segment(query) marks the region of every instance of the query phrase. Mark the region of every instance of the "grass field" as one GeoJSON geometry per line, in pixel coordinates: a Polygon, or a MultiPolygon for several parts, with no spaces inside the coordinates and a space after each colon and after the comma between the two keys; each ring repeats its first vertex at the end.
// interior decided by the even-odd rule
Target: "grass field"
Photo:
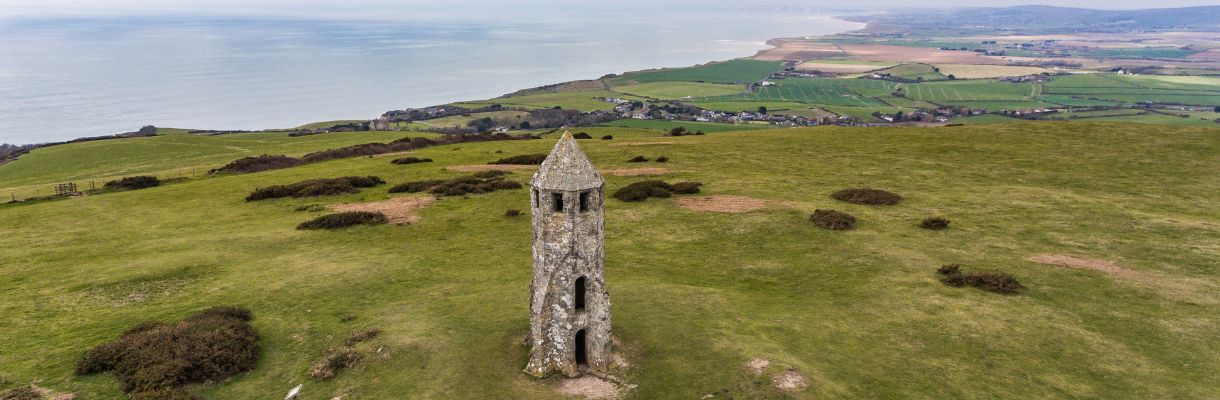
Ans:
{"type": "Polygon", "coordinates": [[[710,97],[696,100],[696,104],[735,101],[797,102],[823,105],[830,105],[868,107],[885,106],[885,104],[861,92],[875,93],[884,92],[887,96],[897,84],[885,81],[860,79],[812,78],[791,78],[776,81],[774,86],[757,87],[754,93],[738,95],[710,97]]]}
{"type": "MultiPolygon", "coordinates": [[[[1211,171],[1220,169],[1220,129],[1049,122],[938,128],[798,128],[662,138],[668,145],[620,146],[623,141],[659,141],[659,132],[589,127],[592,135],[615,134],[614,141],[580,141],[601,170],[635,166],[624,161],[635,154],[670,156],[668,180],[700,180],[705,194],[749,196],[773,202],[765,209],[739,214],[697,212],[678,207],[673,199],[606,203],[606,277],[614,303],[614,330],[627,361],[628,398],[698,398],[722,389],[735,398],[1124,398],[1220,398],[1220,271],[1220,218],[1215,214],[1220,187],[1211,171]],[[1012,272],[1028,289],[1008,296],[940,284],[934,270],[943,263],[1012,272]],[[809,390],[786,395],[741,367],[755,356],[775,361],[768,374],[791,368],[810,379],[809,390]],[[843,204],[827,197],[833,190],[862,186],[884,188],[907,197],[899,206],[877,207],[843,204]],[[1111,261],[1130,271],[1118,274],[1056,267],[1025,261],[1040,252],[1111,261]],[[807,217],[816,208],[839,208],[861,219],[855,230],[834,232],[813,227],[807,217]],[[920,230],[917,221],[929,215],[945,215],[953,224],[945,231],[920,230]]],[[[553,381],[532,381],[523,375],[530,266],[530,219],[504,217],[505,208],[529,209],[522,189],[445,199],[419,211],[420,222],[324,232],[295,231],[294,225],[317,214],[293,211],[297,206],[378,200],[388,197],[385,186],[333,198],[242,201],[253,188],[317,177],[376,174],[390,182],[461,176],[446,166],[484,163],[506,155],[546,152],[553,139],[440,146],[416,152],[436,163],[392,166],[385,157],[345,159],[268,172],[193,180],[163,187],[0,208],[0,326],[0,389],[34,382],[87,399],[120,399],[119,384],[109,375],[74,378],[72,364],[86,350],[147,319],[176,320],[212,304],[249,306],[262,339],[262,356],[255,370],[228,381],[193,388],[206,399],[276,398],[297,384],[306,383],[302,398],[558,399],[553,381]],[[385,330],[372,345],[384,349],[331,381],[308,381],[310,364],[352,332],[369,326],[385,330]]],[[[133,149],[110,149],[116,156],[150,151],[137,141],[114,141],[133,149]]],[[[607,192],[643,178],[607,176],[607,192]]],[[[92,164],[91,170],[119,170],[131,160],[114,156],[112,165],[92,164]]],[[[157,158],[158,169],[182,165],[175,160],[157,158]]],[[[59,173],[84,176],[66,164],[59,173]]],[[[528,170],[509,177],[524,183],[528,170]]]]}
{"type": "Polygon", "coordinates": [[[595,98],[623,98],[633,100],[642,100],[641,98],[605,90],[585,90],[577,91],[550,93],[545,93],[504,97],[476,102],[468,102],[456,103],[469,106],[500,104],[507,106],[518,106],[544,108],[550,108],[556,106],[566,109],[573,109],[587,112],[592,111],[613,109],[616,104],[600,100],[595,98]]]}
{"type": "Polygon", "coordinates": [[[457,115],[427,120],[417,121],[413,121],[412,124],[418,124],[430,127],[435,127],[439,128],[446,127],[465,127],[470,121],[483,118],[503,119],[514,120],[520,120],[529,115],[529,112],[506,110],[504,111],[495,111],[480,113],[474,113],[467,116],[457,115]]]}
{"type": "Polygon", "coordinates": [[[958,79],[965,79],[988,78],[1031,75],[1049,71],[1044,68],[1021,66],[991,65],[967,64],[937,64],[941,74],[948,75],[952,75],[958,79]]]}
{"type": "Polygon", "coordinates": [[[611,88],[615,91],[637,96],[660,99],[678,99],[688,97],[700,97],[737,94],[745,91],[745,85],[692,82],[649,82],[615,87],[611,88]]]}
{"type": "Polygon", "coordinates": [[[678,81],[717,83],[728,84],[745,84],[754,82],[782,69],[782,63],[778,62],[743,59],[736,59],[692,67],[658,70],[627,74],[616,80],[620,82],[645,82],[678,81]]]}
{"type": "Polygon", "coordinates": [[[736,100],[728,99],[724,101],[709,101],[701,100],[694,103],[699,107],[710,110],[725,112],[755,112],[761,106],[765,107],[769,110],[798,110],[807,109],[811,106],[805,103],[774,101],[750,101],[742,99],[736,100]]]}
{"type": "Polygon", "coordinates": [[[602,124],[602,126],[613,127],[619,127],[639,129],[653,129],[657,130],[668,131],[676,127],[683,127],[692,132],[699,131],[709,133],[744,130],[775,129],[775,126],[768,124],[733,124],[702,122],[682,121],[646,120],[627,119],[622,119],[602,124]]]}
{"type": "Polygon", "coordinates": [[[918,63],[908,63],[877,71],[875,73],[887,73],[893,76],[906,79],[917,80],[940,80],[948,78],[940,72],[933,65],[918,63]]]}

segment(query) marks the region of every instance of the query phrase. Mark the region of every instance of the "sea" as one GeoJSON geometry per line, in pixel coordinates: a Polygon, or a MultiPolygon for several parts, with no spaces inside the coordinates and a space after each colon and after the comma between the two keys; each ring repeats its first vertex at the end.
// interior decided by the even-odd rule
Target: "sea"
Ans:
{"type": "Polygon", "coordinates": [[[556,12],[535,8],[470,18],[440,13],[331,18],[315,15],[304,17],[268,15],[14,16],[0,18],[0,143],[31,144],[134,131],[145,125],[199,129],[246,130],[293,127],[315,121],[373,118],[388,110],[491,98],[525,88],[641,69],[684,66],[753,55],[771,38],[824,35],[861,28],[861,24],[834,19],[836,12],[815,8],[631,7],[598,9],[594,12],[556,12]]]}

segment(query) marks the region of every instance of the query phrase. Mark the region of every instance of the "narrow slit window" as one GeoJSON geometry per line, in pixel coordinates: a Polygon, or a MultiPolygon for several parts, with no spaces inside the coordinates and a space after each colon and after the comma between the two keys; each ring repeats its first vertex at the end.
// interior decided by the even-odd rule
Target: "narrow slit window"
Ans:
{"type": "Polygon", "coordinates": [[[563,197],[563,193],[553,193],[553,207],[554,211],[558,212],[562,212],[564,210],[563,197]]]}
{"type": "Polygon", "coordinates": [[[581,192],[579,196],[579,208],[580,212],[584,212],[588,211],[589,207],[589,192],[581,192]]]}
{"type": "Polygon", "coordinates": [[[574,308],[577,310],[582,310],[585,308],[586,290],[586,278],[582,276],[575,281],[575,295],[574,308]]]}
{"type": "Polygon", "coordinates": [[[533,192],[533,196],[534,204],[533,203],[534,208],[538,208],[540,200],[539,197],[540,195],[538,190],[534,188],[533,192]]]}

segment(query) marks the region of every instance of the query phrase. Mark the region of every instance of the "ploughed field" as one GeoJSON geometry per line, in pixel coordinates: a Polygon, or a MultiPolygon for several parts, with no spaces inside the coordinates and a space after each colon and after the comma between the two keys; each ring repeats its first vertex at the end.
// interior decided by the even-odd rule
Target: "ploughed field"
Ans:
{"type": "MultiPolygon", "coordinates": [[[[625,364],[626,398],[760,398],[1220,398],[1220,270],[1220,177],[1204,172],[1220,170],[1220,129],[1081,122],[1017,122],[1006,124],[928,128],[803,128],[716,132],[669,138],[662,130],[613,127],[581,128],[594,139],[579,142],[600,170],[649,170],[649,174],[605,174],[608,194],[635,181],[702,181],[701,193],[631,202],[608,198],[606,205],[606,276],[613,303],[613,327],[625,364]],[[1025,288],[1008,295],[942,284],[937,268],[955,262],[965,270],[1011,273],[1025,288]],[[903,196],[897,205],[857,205],[830,198],[837,190],[862,187],[883,189],[903,196]],[[809,221],[814,209],[836,209],[857,218],[853,230],[826,230],[809,221]],[[770,379],[791,373],[807,380],[808,389],[777,389],[770,379]],[[921,220],[935,215],[952,221],[944,230],[920,229],[921,220]],[[755,358],[772,361],[761,376],[754,375],[755,358]],[[669,162],[628,163],[635,155],[669,162]]],[[[334,160],[251,174],[196,178],[146,189],[0,207],[0,353],[0,389],[35,383],[83,398],[123,398],[113,374],[73,376],[74,364],[86,351],[147,320],[174,322],[215,304],[248,307],[262,352],[253,370],[222,382],[187,388],[205,399],[276,398],[304,382],[303,398],[561,398],[554,380],[534,381],[524,375],[531,237],[528,215],[507,217],[506,209],[531,210],[523,188],[413,202],[411,222],[319,231],[293,229],[337,204],[372,203],[427,194],[389,194],[387,188],[404,182],[460,178],[499,158],[547,152],[556,138],[433,146],[406,154],[434,161],[391,165],[402,154],[334,160]],[[254,189],[312,179],[371,175],[389,183],[335,196],[244,201],[254,189]],[[380,328],[364,358],[329,381],[309,380],[311,366],[355,331],[380,328]]],[[[151,160],[143,138],[106,141],[106,156],[74,168],[67,158],[55,173],[65,177],[122,172],[137,158],[148,171],[222,164],[211,155],[174,157],[199,146],[165,144],[151,160]]],[[[335,133],[274,141],[335,141],[335,147],[420,133],[335,133]]],[[[84,142],[33,151],[29,160],[69,153],[84,142]]],[[[297,155],[317,148],[270,144],[257,150],[297,155]]],[[[525,184],[533,169],[516,165],[504,179],[525,184]]],[[[27,171],[18,184],[48,179],[27,171]]],[[[26,160],[0,167],[0,176],[26,160]]]]}

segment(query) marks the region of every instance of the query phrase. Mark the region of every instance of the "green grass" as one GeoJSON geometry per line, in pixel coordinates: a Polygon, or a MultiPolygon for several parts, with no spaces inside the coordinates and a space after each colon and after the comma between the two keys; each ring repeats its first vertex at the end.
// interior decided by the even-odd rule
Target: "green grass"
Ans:
{"type": "Polygon", "coordinates": [[[995,114],[983,114],[979,115],[952,118],[947,122],[951,123],[968,125],[979,124],[987,124],[1010,123],[1020,121],[1019,119],[1011,117],[995,114]]]}
{"type": "MultiPolygon", "coordinates": [[[[696,398],[726,387],[734,398],[1121,398],[1217,398],[1220,366],[1220,286],[1217,203],[1220,187],[1207,171],[1220,170],[1220,129],[1113,124],[1048,122],[940,128],[798,128],[667,138],[669,145],[615,146],[616,141],[580,141],[600,169],[625,168],[631,154],[669,155],[672,172],[663,179],[703,181],[705,194],[734,194],[776,201],[772,207],[739,215],[682,210],[672,199],[606,204],[606,277],[614,303],[614,332],[628,361],[629,399],[696,398]],[[937,282],[934,269],[949,262],[1012,273],[1029,289],[1009,297],[937,282]],[[809,391],[785,395],[768,388],[769,377],[751,377],[740,365],[754,356],[776,361],[769,373],[792,367],[811,378],[809,391]],[[1109,260],[1133,271],[1129,276],[1054,267],[1024,261],[1039,252],[1109,260]],[[844,204],[827,197],[833,190],[862,186],[887,189],[907,197],[899,206],[879,207],[844,204]],[[856,230],[836,232],[815,228],[806,220],[814,208],[839,208],[861,219],[856,230]],[[921,231],[916,223],[928,215],[944,215],[954,222],[945,231],[921,231]]],[[[315,213],[292,211],[300,205],[386,199],[385,186],[335,198],[242,201],[256,187],[320,177],[375,174],[391,182],[460,176],[445,166],[486,163],[503,155],[546,152],[554,139],[438,146],[417,152],[437,162],[403,168],[380,158],[354,158],[262,173],[196,180],[151,189],[0,208],[0,333],[3,389],[32,382],[89,399],[122,398],[112,376],[72,377],[73,362],[86,350],[149,318],[173,321],[213,304],[239,304],[253,309],[264,352],[256,370],[228,381],[195,388],[205,399],[267,399],[305,382],[303,398],[558,399],[551,381],[532,381],[523,375],[530,266],[530,219],[503,217],[505,208],[529,208],[523,189],[444,200],[420,211],[420,222],[319,232],[292,229],[315,213]],[[332,381],[308,382],[309,365],[352,332],[368,326],[385,330],[371,347],[384,349],[332,381]]],[[[659,132],[590,127],[590,134],[656,141],[659,132]]],[[[644,178],[607,176],[608,192],[644,178]]],[[[524,183],[528,171],[509,176],[524,183]]]]}
{"type": "Polygon", "coordinates": [[[860,107],[838,106],[822,106],[822,108],[839,115],[853,117],[865,122],[882,122],[882,120],[875,117],[871,114],[878,112],[885,114],[895,114],[900,111],[906,113],[914,110],[911,109],[894,107],[860,107]]]}
{"type": "Polygon", "coordinates": [[[745,91],[745,85],[707,83],[697,82],[650,82],[614,87],[613,91],[644,97],[663,99],[678,99],[688,97],[700,97],[737,94],[745,91]]]}
{"type": "Polygon", "coordinates": [[[887,73],[893,76],[906,79],[915,80],[919,79],[926,80],[942,80],[948,77],[939,72],[937,68],[929,64],[915,63],[909,63],[899,65],[879,71],[875,71],[875,73],[887,73]]]}
{"type": "Polygon", "coordinates": [[[1150,102],[1176,104],[1211,106],[1220,105],[1220,86],[1215,85],[1216,81],[1203,77],[1189,77],[1185,78],[1169,77],[1126,76],[1112,74],[1090,74],[1058,77],[1045,84],[1047,94],[1072,96],[1132,103],[1150,102]]]}
{"type": "Polygon", "coordinates": [[[390,141],[404,137],[426,135],[419,133],[393,132],[341,132],[294,137],[290,137],[285,133],[251,133],[211,136],[184,134],[172,134],[150,137],[95,141],[37,149],[15,161],[0,166],[0,195],[7,199],[12,192],[19,198],[53,193],[52,183],[75,182],[82,188],[88,188],[88,180],[95,180],[98,187],[106,180],[133,175],[155,175],[165,178],[183,176],[199,176],[214,168],[238,158],[263,154],[301,155],[309,152],[361,143],[390,141]]]}
{"type": "Polygon", "coordinates": [[[867,107],[884,106],[885,104],[871,97],[883,92],[886,96],[891,93],[896,84],[885,81],[858,79],[816,78],[789,78],[775,81],[776,85],[757,87],[754,93],[738,95],[710,97],[696,100],[695,104],[740,101],[795,102],[824,105],[867,107]]]}
{"type": "Polygon", "coordinates": [[[717,83],[728,84],[743,84],[755,82],[768,76],[782,69],[782,63],[773,61],[765,61],[745,59],[735,59],[692,67],[657,70],[626,74],[615,80],[619,82],[646,82],[679,81],[717,83]]]}
{"type": "Polygon", "coordinates": [[[333,120],[331,121],[323,121],[310,123],[298,126],[291,129],[320,129],[329,128],[337,125],[353,123],[365,122],[367,120],[333,120]]]}
{"type": "Polygon", "coordinates": [[[1147,47],[1129,48],[1093,48],[1087,51],[1076,54],[1077,56],[1107,58],[1183,58],[1198,53],[1197,51],[1168,46],[1145,46],[1147,47]]]}
{"type": "Polygon", "coordinates": [[[776,101],[750,101],[741,100],[737,101],[700,101],[696,102],[696,106],[709,110],[725,112],[756,112],[761,105],[769,110],[780,110],[807,109],[811,106],[805,103],[776,101]]]}
{"type": "Polygon", "coordinates": [[[587,112],[598,110],[609,110],[614,108],[616,104],[600,100],[595,98],[622,98],[630,100],[638,100],[642,98],[605,90],[586,90],[580,91],[535,94],[519,96],[502,97],[475,103],[470,102],[460,103],[469,105],[480,104],[501,104],[507,106],[521,106],[547,108],[558,106],[564,109],[573,109],[587,112]]]}
{"type": "Polygon", "coordinates": [[[412,124],[422,125],[428,127],[435,127],[439,128],[446,127],[464,127],[471,121],[483,118],[490,118],[498,120],[522,121],[530,112],[507,110],[505,111],[495,111],[480,113],[475,113],[468,115],[456,115],[428,120],[416,121],[412,121],[412,124]]]}
{"type": "Polygon", "coordinates": [[[706,133],[745,130],[772,129],[777,127],[770,124],[735,124],[703,122],[681,121],[647,120],[627,119],[622,119],[602,124],[602,126],[613,127],[620,127],[640,129],[651,129],[667,131],[676,127],[684,127],[691,132],[698,131],[702,131],[706,133]]]}
{"type": "Polygon", "coordinates": [[[918,100],[932,101],[937,103],[966,105],[981,102],[1018,102],[1031,101],[1037,93],[1037,87],[1029,83],[1011,83],[985,79],[978,80],[963,80],[921,83],[904,85],[906,97],[918,100]]]}

